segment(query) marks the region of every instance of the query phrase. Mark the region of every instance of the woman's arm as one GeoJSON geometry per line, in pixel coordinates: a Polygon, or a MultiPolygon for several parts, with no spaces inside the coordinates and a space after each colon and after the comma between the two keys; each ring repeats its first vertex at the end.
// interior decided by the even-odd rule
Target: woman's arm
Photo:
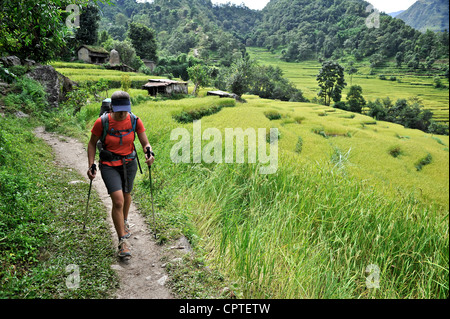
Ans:
{"type": "Polygon", "coordinates": [[[97,171],[94,171],[94,174],[92,174],[91,169],[92,166],[95,162],[96,148],[97,142],[101,138],[93,134],[91,134],[91,137],[88,146],[88,163],[89,165],[88,176],[91,180],[95,179],[97,171]]]}

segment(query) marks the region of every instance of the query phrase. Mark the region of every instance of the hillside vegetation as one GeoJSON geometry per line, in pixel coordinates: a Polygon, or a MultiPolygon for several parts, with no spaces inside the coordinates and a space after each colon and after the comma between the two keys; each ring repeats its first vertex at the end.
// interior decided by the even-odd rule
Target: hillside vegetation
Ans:
{"type": "MultiPolygon", "coordinates": [[[[173,164],[170,159],[171,143],[167,143],[171,130],[181,126],[192,132],[192,124],[179,125],[170,115],[180,107],[178,102],[145,103],[134,108],[154,134],[149,134],[159,154],[159,164],[155,166],[158,178],[157,198],[158,218],[164,221],[167,234],[175,234],[180,227],[195,246],[204,250],[210,266],[223,272],[238,282],[244,298],[417,298],[447,295],[447,246],[448,230],[446,226],[448,210],[448,148],[422,132],[407,130],[399,126],[372,120],[362,116],[351,117],[349,113],[310,104],[275,102],[245,95],[248,103],[224,109],[219,113],[202,119],[202,129],[219,128],[223,134],[225,128],[280,128],[280,163],[276,175],[259,175],[257,165],[195,164],[173,164]],[[382,290],[368,290],[365,285],[366,269],[371,264],[379,266],[382,290]],[[419,172],[415,166],[429,151],[434,161],[419,172]],[[264,114],[269,111],[281,113],[280,120],[270,121],[264,114]],[[395,147],[400,149],[401,156],[393,157],[395,147]]],[[[149,208],[148,191],[139,187],[137,191],[140,205],[149,208]]],[[[188,102],[191,106],[204,104],[203,97],[188,102]]],[[[448,146],[448,137],[442,137],[441,142],[448,146]]]]}
{"type": "MultiPolygon", "coordinates": [[[[216,127],[224,134],[225,128],[278,128],[280,133],[280,156],[279,169],[275,175],[258,175],[258,165],[240,164],[174,164],[170,158],[171,149],[177,141],[169,142],[172,129],[183,127],[192,132],[192,124],[179,124],[173,116],[182,110],[200,110],[207,105],[230,103],[213,97],[190,98],[176,101],[148,101],[133,108],[149,129],[151,143],[158,152],[158,162],[155,166],[157,217],[161,241],[176,237],[179,231],[187,236],[196,249],[204,253],[208,265],[235,280],[244,298],[422,298],[428,296],[440,297],[448,295],[447,267],[448,231],[446,226],[448,210],[448,137],[430,135],[387,122],[378,122],[368,117],[309,103],[278,102],[245,95],[246,103],[222,108],[221,112],[201,118],[202,131],[216,127]],[[379,268],[382,290],[371,290],[366,287],[366,267],[375,265],[379,268]],[[278,120],[269,120],[268,113],[280,115],[278,120]],[[425,161],[429,153],[433,161],[425,161]]],[[[139,177],[136,197],[143,211],[151,212],[149,194],[144,177],[139,177]]],[[[130,94],[136,99],[143,91],[131,89],[130,94]]],[[[178,276],[171,284],[180,287],[178,276]]]]}
{"type": "Polygon", "coordinates": [[[445,0],[420,0],[416,2],[407,10],[398,15],[397,18],[403,20],[408,25],[422,32],[429,30],[442,32],[449,30],[449,2],[445,0]]]}
{"type": "MultiPolygon", "coordinates": [[[[368,101],[373,101],[379,98],[384,98],[388,97],[392,100],[402,99],[419,98],[424,107],[433,112],[433,118],[440,122],[448,123],[449,119],[448,104],[449,106],[449,96],[448,89],[434,88],[433,85],[435,77],[428,74],[413,73],[407,68],[400,68],[396,66],[394,62],[387,63],[374,73],[370,66],[370,61],[364,60],[354,64],[358,70],[356,74],[352,75],[351,83],[355,85],[360,85],[363,89],[363,96],[368,101]],[[380,79],[384,77],[385,80],[380,79]]],[[[263,65],[271,65],[275,67],[279,67],[283,72],[284,76],[294,83],[296,87],[301,88],[305,96],[309,99],[314,99],[319,91],[316,78],[322,65],[318,62],[309,60],[295,63],[282,61],[277,54],[270,53],[267,49],[252,47],[247,49],[249,55],[263,65]]],[[[345,79],[349,84],[343,93],[343,100],[345,100],[350,86],[350,77],[347,73],[345,79]]],[[[346,67],[351,60],[347,60],[343,59],[342,64],[346,67]]],[[[448,87],[448,79],[443,79],[444,86],[448,87]]]]}
{"type": "MultiPolygon", "coordinates": [[[[57,108],[51,109],[43,85],[25,76],[33,67],[0,65],[1,86],[0,143],[0,297],[13,298],[109,298],[118,284],[111,265],[114,256],[102,206],[93,194],[89,233],[80,237],[88,183],[69,183],[80,178],[69,169],[58,168],[48,146],[33,136],[35,126],[44,126],[47,130],[78,137],[86,143],[103,101],[118,89],[130,92],[133,112],[142,119],[157,159],[152,168],[154,193],[150,193],[149,176],[137,174],[133,198],[156,232],[158,243],[163,244],[186,236],[194,250],[176,262],[167,262],[168,284],[180,298],[234,297],[248,299],[318,298],[443,299],[449,298],[449,127],[442,124],[444,135],[434,134],[437,123],[424,118],[432,115],[442,123],[448,123],[448,33],[420,32],[382,13],[379,28],[366,27],[367,2],[358,0],[272,0],[261,13],[242,6],[215,5],[209,0],[158,0],[141,4],[133,0],[114,0],[115,7],[95,1],[104,17],[85,0],[75,0],[82,6],[91,30],[93,44],[119,48],[140,73],[124,73],[82,63],[51,61],[57,70],[78,82],[78,87],[66,95],[57,108]],[[189,79],[198,83],[196,94],[150,97],[140,85],[154,76],[189,79]],[[326,106],[318,91],[317,74],[326,64],[338,67],[342,92],[333,96],[334,105],[326,106]],[[129,34],[140,29],[158,42],[158,67],[152,72],[135,53],[146,47],[134,48],[131,38],[140,39],[142,34],[129,34]],[[70,290],[66,284],[68,264],[81,265],[85,278],[78,289],[70,290]],[[238,159],[238,136],[226,143],[229,129],[243,133],[243,164],[238,159]],[[274,156],[276,170],[266,175],[260,173],[268,152],[274,156]],[[236,99],[207,96],[207,90],[220,88],[235,93],[236,99]],[[348,111],[349,97],[370,101],[355,112],[348,111]],[[428,124],[423,130],[409,129],[404,119],[428,124]],[[251,138],[255,137],[259,150],[252,164],[251,138]],[[370,117],[377,105],[391,115],[370,117]],[[189,142],[180,147],[180,131],[189,142]],[[153,196],[156,216],[153,221],[153,196]],[[232,150],[232,160],[225,155],[232,150]]],[[[72,59],[80,33],[68,37],[62,22],[67,15],[60,10],[66,0],[47,8],[43,0],[33,0],[32,15],[22,13],[28,7],[6,2],[0,13],[0,54],[18,54],[20,58],[35,57],[40,62],[72,59]],[[29,32],[27,23],[36,27],[36,32],[29,32]]],[[[145,155],[139,150],[141,164],[145,155]]]]}

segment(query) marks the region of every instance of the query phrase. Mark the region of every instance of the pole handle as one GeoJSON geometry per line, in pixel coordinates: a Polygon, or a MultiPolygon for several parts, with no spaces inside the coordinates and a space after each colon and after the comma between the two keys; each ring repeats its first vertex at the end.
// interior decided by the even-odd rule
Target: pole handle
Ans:
{"type": "MultiPolygon", "coordinates": [[[[155,157],[154,151],[153,153],[150,149],[150,147],[147,147],[146,149],[146,153],[148,160],[151,156],[155,157]]],[[[151,167],[151,165],[148,166],[151,167]]]]}
{"type": "Polygon", "coordinates": [[[96,164],[93,164],[91,167],[91,172],[93,176],[96,170],[97,172],[97,168],[96,164]]]}

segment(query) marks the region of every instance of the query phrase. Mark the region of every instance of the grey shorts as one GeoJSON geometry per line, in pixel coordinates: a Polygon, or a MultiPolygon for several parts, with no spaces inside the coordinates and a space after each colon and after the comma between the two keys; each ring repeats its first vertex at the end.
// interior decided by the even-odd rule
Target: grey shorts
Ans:
{"type": "Polygon", "coordinates": [[[125,179],[124,169],[123,165],[117,167],[113,167],[102,164],[99,165],[102,177],[109,194],[113,193],[117,191],[121,190],[125,193],[130,193],[132,192],[137,171],[137,161],[133,160],[126,165],[126,174],[128,182],[126,186],[125,179]]]}

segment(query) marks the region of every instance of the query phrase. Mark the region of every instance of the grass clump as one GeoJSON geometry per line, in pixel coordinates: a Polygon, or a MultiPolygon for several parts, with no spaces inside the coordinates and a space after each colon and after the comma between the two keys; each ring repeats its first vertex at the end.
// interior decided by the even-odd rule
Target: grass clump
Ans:
{"type": "Polygon", "coordinates": [[[431,164],[433,159],[432,155],[429,152],[427,155],[418,161],[416,162],[415,166],[418,172],[422,170],[424,166],[431,164]]]}
{"type": "Polygon", "coordinates": [[[268,119],[272,121],[273,120],[278,120],[282,118],[282,116],[279,112],[272,110],[273,111],[268,111],[264,112],[264,114],[268,119]]]}
{"type": "Polygon", "coordinates": [[[388,152],[392,157],[396,158],[403,154],[403,152],[401,148],[399,147],[401,146],[394,146],[390,148],[389,148],[388,152]]]}
{"type": "Polygon", "coordinates": [[[303,122],[306,118],[302,116],[298,116],[294,117],[295,122],[298,124],[302,124],[303,122]]]}

